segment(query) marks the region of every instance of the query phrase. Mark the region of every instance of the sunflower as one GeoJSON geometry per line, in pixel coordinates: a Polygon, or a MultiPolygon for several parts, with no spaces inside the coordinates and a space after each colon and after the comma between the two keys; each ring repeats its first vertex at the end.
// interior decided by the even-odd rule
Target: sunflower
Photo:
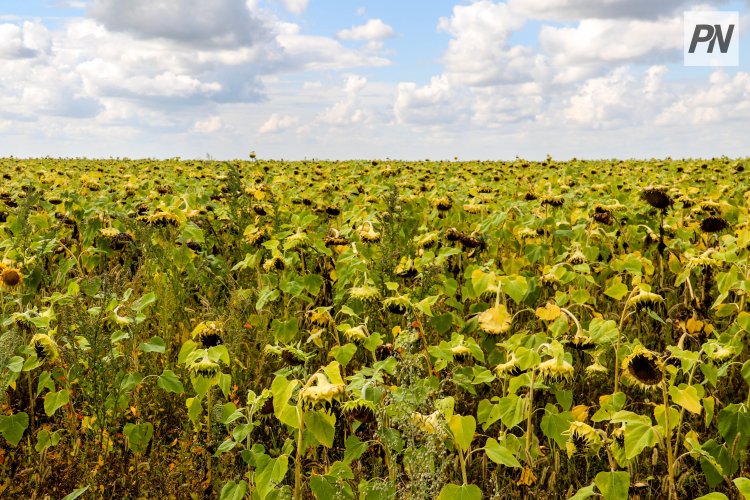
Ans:
{"type": "Polygon", "coordinates": [[[309,406],[314,406],[319,403],[326,402],[331,404],[333,399],[337,399],[344,394],[345,388],[345,384],[334,384],[329,381],[328,377],[321,373],[316,373],[311,378],[306,387],[299,391],[299,395],[300,399],[309,406]],[[314,381],[315,385],[309,385],[314,381]]]}
{"type": "Polygon", "coordinates": [[[542,377],[547,380],[557,380],[564,379],[568,380],[572,378],[574,372],[574,368],[571,363],[563,359],[551,358],[538,365],[537,369],[542,377]]]}
{"type": "Polygon", "coordinates": [[[664,364],[655,353],[639,345],[622,362],[623,377],[643,389],[650,389],[659,385],[662,381],[664,377],[664,364]]]}
{"type": "Polygon", "coordinates": [[[375,412],[376,408],[374,402],[360,398],[355,400],[347,401],[341,405],[341,410],[345,415],[363,423],[368,423],[375,420],[375,412]]]}
{"type": "Polygon", "coordinates": [[[383,302],[383,307],[388,310],[391,314],[401,315],[405,314],[410,307],[411,309],[411,304],[408,295],[397,295],[399,296],[390,297],[386,298],[383,302]]]}
{"type": "Polygon", "coordinates": [[[564,202],[564,197],[561,195],[546,195],[541,198],[541,205],[548,205],[557,208],[563,206],[564,202]]]}
{"type": "Polygon", "coordinates": [[[305,231],[300,228],[298,228],[295,233],[287,237],[285,240],[284,248],[289,250],[303,247],[307,245],[309,241],[308,235],[305,231]]]}
{"type": "Polygon", "coordinates": [[[414,238],[417,248],[423,249],[427,249],[432,248],[436,244],[438,240],[438,236],[437,232],[429,232],[423,235],[419,235],[414,238]]]}
{"type": "Polygon", "coordinates": [[[411,278],[415,277],[418,273],[418,271],[414,265],[412,258],[402,257],[394,270],[394,274],[399,277],[404,278],[411,278]]]}
{"type": "Polygon", "coordinates": [[[380,299],[381,295],[379,290],[375,287],[368,284],[362,285],[364,286],[353,287],[349,289],[350,296],[354,299],[360,300],[364,302],[374,302],[380,299]]]}
{"type": "Polygon", "coordinates": [[[454,227],[451,227],[446,230],[444,234],[446,239],[449,241],[453,242],[458,241],[464,237],[464,234],[454,227]]]}
{"type": "Polygon", "coordinates": [[[8,290],[12,290],[18,287],[23,281],[23,275],[18,269],[14,268],[10,268],[3,266],[0,275],[0,279],[2,286],[8,290]]]}
{"type": "Polygon", "coordinates": [[[306,312],[306,316],[307,320],[311,325],[326,328],[334,328],[334,321],[329,311],[330,308],[319,307],[312,310],[306,312]]]}
{"type": "Polygon", "coordinates": [[[359,234],[362,241],[366,243],[376,243],[380,241],[382,237],[381,233],[375,231],[371,222],[368,221],[363,224],[359,231],[359,234]]]}
{"type": "Polygon", "coordinates": [[[595,377],[601,375],[605,375],[608,373],[608,369],[603,365],[602,365],[598,359],[595,359],[593,363],[585,368],[585,372],[588,377],[595,377]]]}
{"type": "Polygon", "coordinates": [[[34,351],[39,361],[51,361],[58,357],[58,353],[57,345],[48,334],[38,333],[31,338],[30,346],[34,351]]]}
{"type": "Polygon", "coordinates": [[[201,322],[194,328],[191,334],[191,337],[200,343],[203,348],[209,348],[223,343],[222,335],[223,333],[223,326],[220,322],[212,321],[207,322],[201,322]]]}
{"type": "Polygon", "coordinates": [[[193,361],[189,367],[189,371],[192,377],[208,380],[212,383],[217,382],[220,369],[219,364],[205,357],[200,360],[193,361]]]}
{"type": "Polygon", "coordinates": [[[504,304],[499,304],[484,311],[478,316],[479,326],[481,330],[489,334],[500,334],[508,332],[511,327],[511,316],[504,304]]]}
{"type": "Polygon", "coordinates": [[[646,202],[653,207],[660,210],[665,211],[673,202],[667,192],[666,188],[662,187],[647,187],[642,190],[641,195],[646,202]]]}
{"type": "Polygon", "coordinates": [[[266,238],[266,228],[267,227],[263,226],[259,228],[253,225],[248,225],[245,229],[243,233],[243,239],[251,245],[258,245],[264,242],[266,238]]]}
{"type": "Polygon", "coordinates": [[[570,255],[567,261],[570,265],[579,265],[587,262],[587,258],[580,249],[578,249],[570,255]]]}
{"type": "Polygon", "coordinates": [[[638,294],[631,296],[627,301],[627,306],[635,306],[637,309],[648,308],[656,304],[664,301],[663,297],[657,294],[640,289],[638,294]]]}
{"type": "Polygon", "coordinates": [[[365,325],[357,325],[359,326],[351,327],[344,331],[344,335],[346,336],[349,341],[360,343],[366,340],[369,336],[367,329],[365,325]]]}
{"type": "Polygon", "coordinates": [[[701,221],[701,231],[708,233],[715,233],[723,231],[729,227],[729,223],[723,218],[718,216],[709,216],[701,221]]]}
{"type": "Polygon", "coordinates": [[[162,227],[171,226],[175,227],[179,225],[179,218],[174,214],[170,212],[164,211],[158,211],[146,218],[148,224],[157,227],[162,227]]]}
{"type": "Polygon", "coordinates": [[[283,256],[276,254],[270,258],[265,260],[263,264],[263,267],[266,272],[270,272],[275,269],[280,271],[285,269],[286,265],[283,256]]]}
{"type": "Polygon", "coordinates": [[[471,356],[471,350],[463,344],[458,344],[460,345],[455,346],[450,349],[453,356],[455,360],[459,361],[463,361],[471,356]]]}
{"type": "Polygon", "coordinates": [[[585,423],[576,420],[571,422],[569,429],[564,433],[568,435],[566,446],[567,456],[570,458],[576,455],[588,455],[589,453],[596,454],[602,446],[602,440],[596,429],[585,423]]]}
{"type": "Polygon", "coordinates": [[[506,362],[498,364],[495,368],[496,374],[500,377],[515,377],[520,375],[528,371],[521,369],[518,365],[518,361],[515,354],[511,353],[510,358],[506,362]]]}

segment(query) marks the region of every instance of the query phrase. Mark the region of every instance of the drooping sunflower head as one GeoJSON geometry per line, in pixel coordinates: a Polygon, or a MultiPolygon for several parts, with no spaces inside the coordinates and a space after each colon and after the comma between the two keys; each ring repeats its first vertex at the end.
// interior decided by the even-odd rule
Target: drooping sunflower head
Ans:
{"type": "Polygon", "coordinates": [[[331,383],[327,376],[321,373],[316,373],[311,378],[310,382],[299,392],[299,396],[305,404],[312,406],[325,402],[331,404],[333,400],[341,397],[345,391],[345,385],[331,383]],[[314,381],[314,385],[310,384],[314,381]]]}
{"type": "Polygon", "coordinates": [[[193,330],[191,336],[193,339],[200,343],[203,348],[209,348],[223,343],[223,326],[220,322],[212,321],[199,323],[193,330]]]}
{"type": "Polygon", "coordinates": [[[541,376],[546,380],[555,381],[563,379],[570,380],[573,376],[574,372],[574,368],[571,363],[564,359],[551,358],[539,364],[537,368],[541,376]]]}
{"type": "Polygon", "coordinates": [[[412,278],[418,274],[418,270],[414,265],[412,258],[402,257],[394,270],[394,274],[402,278],[412,278]]]}
{"type": "Polygon", "coordinates": [[[587,377],[593,377],[591,378],[602,376],[606,376],[609,370],[603,365],[601,363],[598,359],[595,359],[593,363],[589,365],[585,368],[585,372],[587,377]]]}
{"type": "Polygon", "coordinates": [[[411,307],[411,303],[407,295],[396,295],[398,296],[389,297],[383,300],[383,307],[391,313],[398,315],[404,315],[411,307]]]}
{"type": "Polygon", "coordinates": [[[455,346],[450,349],[454,359],[458,361],[463,361],[471,357],[471,350],[463,344],[460,344],[455,346]]]}
{"type": "Polygon", "coordinates": [[[39,361],[51,361],[58,357],[58,353],[57,345],[48,334],[38,333],[31,338],[30,346],[34,351],[39,361]]]}
{"type": "Polygon", "coordinates": [[[450,210],[452,207],[452,200],[447,196],[442,196],[433,200],[433,204],[437,209],[439,211],[444,212],[450,210]]]}
{"type": "Polygon", "coordinates": [[[415,241],[417,248],[424,249],[432,248],[437,243],[438,239],[438,233],[433,231],[425,234],[416,236],[415,241]]]}
{"type": "Polygon", "coordinates": [[[640,289],[638,293],[630,297],[627,301],[627,305],[637,307],[635,308],[639,310],[645,308],[649,308],[655,305],[655,304],[663,302],[665,300],[660,295],[640,289]]]}
{"type": "Polygon", "coordinates": [[[483,311],[478,317],[479,328],[486,333],[496,335],[508,332],[510,330],[512,322],[512,317],[505,306],[506,305],[500,304],[483,311]]]}
{"type": "Polygon", "coordinates": [[[343,332],[348,340],[353,342],[360,343],[365,341],[369,336],[367,328],[364,324],[349,328],[343,332]]]}
{"type": "Polygon", "coordinates": [[[718,216],[709,216],[701,221],[701,231],[708,233],[717,233],[723,231],[729,227],[729,223],[723,218],[718,216]]]}
{"type": "Polygon", "coordinates": [[[18,287],[23,281],[23,275],[18,269],[5,267],[0,273],[0,282],[4,288],[8,290],[12,290],[18,287]]]}
{"type": "Polygon", "coordinates": [[[664,377],[664,364],[656,354],[642,346],[638,345],[622,362],[623,378],[644,389],[649,389],[657,387],[662,381],[664,377]]]}
{"type": "Polygon", "coordinates": [[[265,226],[258,227],[254,225],[250,225],[245,228],[243,235],[243,239],[251,245],[259,245],[265,241],[267,235],[265,226]]]}
{"type": "Polygon", "coordinates": [[[666,188],[662,187],[647,187],[642,190],[641,195],[648,204],[657,209],[664,211],[673,203],[671,198],[668,194],[666,188]]]}
{"type": "Polygon", "coordinates": [[[172,226],[174,227],[179,226],[179,218],[173,213],[165,211],[157,211],[146,218],[148,224],[157,227],[161,227],[172,226]]]}
{"type": "Polygon", "coordinates": [[[270,272],[273,270],[278,270],[280,271],[285,269],[286,265],[285,261],[282,255],[278,254],[274,254],[271,258],[266,259],[263,264],[263,268],[268,272],[270,272]]]}
{"type": "Polygon", "coordinates": [[[444,235],[447,240],[452,242],[459,241],[464,235],[463,233],[454,227],[450,227],[445,231],[444,235]]]}
{"type": "Polygon", "coordinates": [[[518,361],[515,354],[511,353],[510,357],[503,363],[498,364],[495,369],[497,375],[502,378],[515,377],[520,375],[528,371],[523,369],[518,365],[518,361]]]}
{"type": "Polygon", "coordinates": [[[285,238],[284,248],[287,249],[292,250],[304,247],[308,244],[309,240],[308,234],[300,228],[298,228],[295,233],[285,238]]]}
{"type": "Polygon", "coordinates": [[[582,264],[587,262],[587,258],[580,249],[578,249],[572,253],[567,260],[568,263],[572,265],[577,265],[582,264]]]}
{"type": "Polygon", "coordinates": [[[306,312],[306,316],[307,320],[311,325],[326,328],[334,328],[334,321],[329,311],[330,308],[324,307],[319,307],[306,312]]]}
{"type": "Polygon", "coordinates": [[[373,422],[375,419],[376,406],[372,401],[361,398],[353,400],[341,404],[341,411],[349,417],[363,423],[373,422]]]}
{"type": "Polygon", "coordinates": [[[566,432],[568,439],[566,443],[566,449],[568,457],[570,458],[576,455],[581,455],[596,454],[601,447],[602,443],[601,437],[595,429],[586,423],[576,420],[571,423],[569,428],[566,432]]]}
{"type": "Polygon", "coordinates": [[[556,208],[563,206],[564,202],[564,197],[561,195],[546,195],[541,198],[541,204],[550,206],[556,208]]]}
{"type": "Polygon", "coordinates": [[[363,242],[368,243],[376,243],[380,241],[382,237],[381,233],[374,230],[373,226],[371,222],[367,221],[362,226],[359,231],[359,235],[363,242]]]}
{"type": "Polygon", "coordinates": [[[205,357],[191,363],[189,367],[189,371],[192,377],[199,378],[210,381],[213,383],[217,381],[220,370],[219,364],[205,357]]]}
{"type": "Polygon", "coordinates": [[[362,285],[364,286],[353,287],[349,289],[350,296],[354,299],[360,300],[364,302],[374,302],[380,299],[381,297],[380,291],[376,287],[369,284],[362,285]]]}

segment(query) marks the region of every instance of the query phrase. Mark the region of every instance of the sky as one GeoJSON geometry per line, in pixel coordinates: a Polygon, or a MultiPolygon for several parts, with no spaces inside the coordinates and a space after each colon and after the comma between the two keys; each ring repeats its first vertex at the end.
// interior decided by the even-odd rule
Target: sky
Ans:
{"type": "Polygon", "coordinates": [[[0,0],[0,157],[189,158],[246,159],[252,150],[262,159],[515,159],[625,158],[750,157],[750,0],[463,0],[0,0]],[[683,65],[683,14],[696,9],[740,12],[740,64],[736,67],[687,67],[683,65]]]}

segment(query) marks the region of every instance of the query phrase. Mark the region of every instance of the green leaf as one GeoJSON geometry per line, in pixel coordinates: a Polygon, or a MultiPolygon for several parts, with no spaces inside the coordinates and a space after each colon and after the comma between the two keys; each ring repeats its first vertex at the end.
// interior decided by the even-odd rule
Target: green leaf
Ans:
{"type": "Polygon", "coordinates": [[[242,500],[245,496],[247,492],[248,486],[247,482],[240,480],[238,484],[231,480],[222,487],[220,494],[220,500],[242,500]]]}
{"type": "Polygon", "coordinates": [[[436,500],[482,500],[482,493],[479,487],[473,484],[467,484],[460,486],[453,484],[446,484],[441,490],[436,500]]]}
{"type": "Polygon", "coordinates": [[[737,318],[737,322],[740,327],[747,332],[750,333],[750,313],[746,312],[747,311],[743,311],[738,314],[737,318]]]}
{"type": "Polygon", "coordinates": [[[719,432],[727,443],[734,443],[738,435],[740,436],[737,443],[739,449],[745,448],[750,438],[750,415],[746,407],[735,404],[730,404],[719,412],[718,419],[718,428],[719,432]]]}
{"type": "Polygon", "coordinates": [[[470,415],[469,416],[453,415],[448,421],[448,426],[453,436],[454,440],[460,449],[465,452],[469,449],[473,440],[475,429],[476,431],[476,421],[474,417],[470,415]]]}
{"type": "Polygon", "coordinates": [[[627,285],[623,284],[622,280],[620,276],[617,276],[609,282],[612,284],[606,289],[604,293],[608,296],[612,298],[617,301],[622,300],[629,292],[627,285]]]}
{"type": "Polygon", "coordinates": [[[202,406],[200,398],[196,397],[186,398],[186,405],[188,409],[188,415],[191,421],[195,424],[200,420],[202,413],[202,406]]]}
{"type": "Polygon", "coordinates": [[[335,416],[319,409],[314,411],[309,411],[304,414],[304,421],[306,429],[310,431],[317,441],[326,448],[332,448],[335,431],[335,424],[336,420],[335,416]]]}
{"type": "Polygon", "coordinates": [[[141,312],[141,310],[152,304],[156,302],[157,298],[155,292],[151,292],[146,294],[138,299],[131,304],[130,308],[137,312],[141,312]]]}
{"type": "Polygon", "coordinates": [[[733,480],[733,482],[739,491],[743,496],[745,500],[750,500],[750,479],[743,477],[738,477],[733,480]]]}
{"type": "Polygon", "coordinates": [[[605,320],[598,318],[591,319],[589,326],[589,335],[595,344],[604,344],[606,345],[615,343],[619,333],[616,321],[610,320],[605,320]]]}
{"type": "Polygon", "coordinates": [[[8,416],[0,415],[0,432],[7,442],[13,446],[17,446],[29,424],[29,418],[27,413],[23,412],[21,412],[8,416]]]}
{"type": "Polygon", "coordinates": [[[517,303],[520,304],[528,292],[529,290],[529,285],[525,277],[516,275],[517,276],[513,276],[502,278],[502,290],[517,303]]]}
{"type": "Polygon", "coordinates": [[[502,445],[496,440],[493,438],[489,438],[486,442],[484,449],[487,455],[493,462],[509,467],[521,468],[521,464],[510,450],[506,447],[502,445]]]}
{"type": "Polygon", "coordinates": [[[62,500],[73,500],[79,497],[88,490],[90,486],[86,486],[75,490],[69,494],[65,496],[62,500]]]}
{"type": "Polygon", "coordinates": [[[47,416],[52,416],[59,408],[63,406],[69,402],[69,391],[65,389],[57,392],[49,392],[45,395],[44,400],[44,404],[45,412],[47,416]]]}
{"type": "Polygon", "coordinates": [[[8,361],[6,366],[8,370],[14,373],[19,373],[23,370],[24,360],[21,356],[12,356],[8,361]]]}
{"type": "Polygon", "coordinates": [[[595,480],[595,484],[602,494],[605,500],[627,500],[630,481],[630,476],[628,472],[620,471],[612,472],[601,472],[596,475],[595,480]]]}
{"type": "Polygon", "coordinates": [[[728,498],[725,494],[718,492],[712,492],[710,493],[694,499],[697,500],[728,500],[728,498]]]}
{"type": "Polygon", "coordinates": [[[544,435],[558,445],[559,448],[564,449],[568,438],[564,433],[570,429],[570,423],[576,419],[571,412],[566,412],[558,413],[555,405],[548,405],[545,414],[541,419],[540,426],[544,435]]]}
{"type": "Polygon", "coordinates": [[[60,438],[60,431],[50,432],[46,429],[42,429],[37,435],[37,442],[35,446],[35,450],[41,453],[52,447],[58,445],[60,438]]]}
{"type": "Polygon", "coordinates": [[[572,496],[567,500],[584,500],[598,494],[595,491],[595,487],[594,483],[589,485],[581,488],[575,493],[576,494],[572,496]]]}
{"type": "Polygon", "coordinates": [[[213,456],[216,457],[220,456],[220,455],[233,449],[237,444],[234,440],[227,438],[217,447],[216,451],[213,456]]]}
{"type": "MultiPolygon", "coordinates": [[[[643,418],[627,422],[624,431],[624,441],[626,454],[626,458],[629,460],[641,453],[645,448],[657,445],[661,440],[661,436],[659,432],[659,428],[652,426],[650,418],[643,416],[639,416],[643,418]]],[[[613,417],[612,423],[617,423],[613,417]]]]}
{"type": "Polygon", "coordinates": [[[173,371],[169,370],[164,370],[162,374],[158,377],[157,381],[157,385],[161,388],[168,392],[173,393],[179,394],[184,392],[184,387],[173,371]]]}
{"type": "Polygon", "coordinates": [[[672,385],[669,389],[669,394],[674,402],[694,414],[700,415],[702,408],[701,402],[696,387],[691,385],[689,386],[685,384],[681,384],[677,387],[672,385]]]}
{"type": "Polygon", "coordinates": [[[274,319],[271,323],[271,327],[276,343],[286,344],[293,341],[299,331],[299,328],[297,318],[293,317],[286,321],[281,321],[274,319]]]}
{"type": "Polygon", "coordinates": [[[509,429],[514,427],[522,421],[523,421],[525,416],[524,407],[525,399],[515,394],[510,395],[499,399],[497,404],[501,421],[509,429]]]}
{"type": "Polygon", "coordinates": [[[139,347],[143,352],[150,352],[163,353],[165,352],[166,344],[162,338],[158,336],[154,336],[147,342],[141,343],[139,347]]]}
{"type": "Polygon", "coordinates": [[[138,453],[145,451],[154,434],[154,430],[153,425],[149,422],[138,424],[133,424],[131,423],[124,425],[123,432],[127,438],[128,448],[132,451],[138,453]]]}
{"type": "Polygon", "coordinates": [[[288,469],[288,455],[282,455],[272,460],[268,455],[263,454],[257,460],[254,478],[257,492],[261,500],[264,500],[275,487],[284,480],[288,469]]]}
{"type": "Polygon", "coordinates": [[[49,391],[54,391],[55,385],[50,372],[48,371],[44,371],[40,373],[40,375],[37,384],[37,389],[35,395],[37,398],[45,388],[49,391]]]}
{"type": "Polygon", "coordinates": [[[343,346],[336,346],[331,349],[329,353],[329,357],[333,357],[337,361],[343,366],[345,366],[349,363],[356,353],[357,349],[356,345],[352,343],[348,343],[343,346]]]}
{"type": "Polygon", "coordinates": [[[362,442],[357,436],[351,435],[346,439],[345,446],[345,450],[343,460],[343,464],[350,465],[354,460],[358,460],[369,448],[369,444],[366,442],[362,442]]]}
{"type": "Polygon", "coordinates": [[[273,400],[274,414],[281,422],[294,428],[298,428],[299,424],[297,416],[297,409],[288,403],[299,381],[295,380],[290,381],[281,376],[277,376],[273,381],[271,387],[271,391],[273,395],[273,400]]]}

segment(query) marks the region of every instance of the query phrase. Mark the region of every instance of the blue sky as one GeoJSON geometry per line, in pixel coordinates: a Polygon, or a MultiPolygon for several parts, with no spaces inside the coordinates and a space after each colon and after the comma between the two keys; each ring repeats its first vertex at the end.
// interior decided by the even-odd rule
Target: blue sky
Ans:
{"type": "Polygon", "coordinates": [[[1,156],[184,157],[244,158],[252,150],[268,158],[510,158],[579,157],[750,156],[744,131],[750,126],[750,32],[746,17],[750,0],[665,0],[655,3],[644,0],[538,0],[476,1],[220,0],[36,0],[0,2],[0,135],[1,156]],[[741,16],[740,67],[685,67],[682,63],[682,20],[685,10],[738,10],[741,16]]]}

